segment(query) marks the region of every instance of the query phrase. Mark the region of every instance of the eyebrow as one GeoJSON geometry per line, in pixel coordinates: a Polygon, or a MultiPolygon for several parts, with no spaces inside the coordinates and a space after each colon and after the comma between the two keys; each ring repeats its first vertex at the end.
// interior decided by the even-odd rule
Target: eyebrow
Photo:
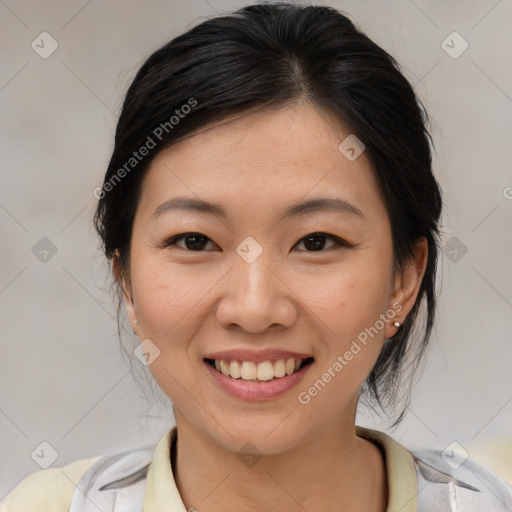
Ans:
{"type": "MultiPolygon", "coordinates": [[[[282,217],[284,218],[301,216],[322,211],[330,211],[342,213],[346,213],[364,218],[363,212],[356,206],[347,200],[339,198],[331,198],[323,197],[311,199],[301,203],[296,203],[283,212],[282,217]]],[[[185,197],[177,197],[164,202],[158,206],[150,218],[155,219],[166,213],[179,210],[218,216],[223,218],[227,218],[227,214],[219,204],[197,199],[185,197]]]]}

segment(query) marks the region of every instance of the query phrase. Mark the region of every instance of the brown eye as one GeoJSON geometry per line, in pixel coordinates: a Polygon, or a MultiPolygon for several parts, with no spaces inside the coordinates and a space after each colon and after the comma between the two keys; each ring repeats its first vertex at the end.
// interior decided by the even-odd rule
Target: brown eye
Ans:
{"type": "Polygon", "coordinates": [[[199,233],[183,233],[175,236],[166,241],[164,245],[167,247],[175,245],[186,250],[200,252],[202,252],[205,246],[209,241],[213,243],[209,238],[199,233]],[[184,247],[177,244],[181,240],[185,240],[185,245],[184,247]]]}
{"type": "Polygon", "coordinates": [[[326,239],[330,239],[334,241],[334,246],[349,246],[347,244],[337,237],[324,233],[312,233],[303,238],[299,242],[298,246],[303,243],[306,248],[306,252],[322,252],[325,248],[326,239]]]}

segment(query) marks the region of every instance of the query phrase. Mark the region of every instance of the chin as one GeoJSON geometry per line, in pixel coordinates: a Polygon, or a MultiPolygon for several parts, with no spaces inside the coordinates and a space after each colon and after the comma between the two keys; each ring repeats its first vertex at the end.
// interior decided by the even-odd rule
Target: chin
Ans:
{"type": "Polygon", "coordinates": [[[229,422],[224,421],[221,427],[217,426],[214,437],[218,443],[234,453],[245,453],[255,455],[277,455],[285,452],[300,444],[302,438],[308,435],[307,426],[302,418],[291,419],[295,413],[275,413],[277,414],[257,415],[243,419],[235,418],[229,422]]]}

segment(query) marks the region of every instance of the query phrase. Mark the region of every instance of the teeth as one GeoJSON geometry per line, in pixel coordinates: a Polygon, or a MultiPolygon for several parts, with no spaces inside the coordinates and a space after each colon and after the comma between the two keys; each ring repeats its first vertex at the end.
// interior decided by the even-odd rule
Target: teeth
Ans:
{"type": "Polygon", "coordinates": [[[282,377],[286,374],[285,369],[285,364],[284,360],[280,359],[281,360],[277,360],[274,364],[274,376],[277,377],[282,377]]]}
{"type": "Polygon", "coordinates": [[[245,380],[252,380],[256,379],[257,374],[257,370],[256,365],[254,362],[250,362],[244,361],[242,364],[240,372],[241,378],[245,380]]]}
{"type": "Polygon", "coordinates": [[[272,380],[274,376],[274,369],[272,364],[270,361],[266,361],[258,364],[257,371],[257,378],[258,380],[265,381],[272,380]]]}
{"type": "Polygon", "coordinates": [[[256,363],[251,361],[223,360],[215,360],[215,368],[224,375],[232,378],[253,381],[269,381],[275,378],[280,378],[298,371],[303,359],[288,358],[287,360],[279,359],[273,362],[267,361],[256,363]]]}
{"type": "Polygon", "coordinates": [[[223,374],[227,376],[229,375],[229,366],[225,360],[221,360],[220,363],[221,370],[222,374],[223,374]]]}
{"type": "Polygon", "coordinates": [[[235,360],[236,361],[232,361],[229,367],[229,373],[232,378],[239,378],[241,375],[241,368],[239,363],[235,360]]]}

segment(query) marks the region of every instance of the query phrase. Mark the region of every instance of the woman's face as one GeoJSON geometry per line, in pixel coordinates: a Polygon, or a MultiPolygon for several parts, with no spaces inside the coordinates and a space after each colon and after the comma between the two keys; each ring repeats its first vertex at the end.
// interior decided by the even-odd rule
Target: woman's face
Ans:
{"type": "Polygon", "coordinates": [[[177,424],[183,423],[234,452],[249,441],[262,453],[280,453],[334,427],[353,427],[359,389],[378,357],[384,339],[395,334],[394,320],[402,321],[413,304],[421,275],[405,279],[394,275],[390,222],[365,153],[351,162],[338,147],[349,134],[318,110],[304,104],[272,111],[244,114],[205,130],[157,154],[147,171],[133,225],[130,264],[130,283],[124,285],[128,316],[140,339],[144,340],[153,376],[174,405],[177,424]],[[204,358],[224,359],[223,367],[237,375],[237,365],[246,378],[273,379],[265,382],[236,380],[214,369],[204,358]],[[173,208],[170,202],[178,197],[215,204],[220,210],[173,208]],[[300,360],[311,356],[314,361],[297,373],[286,375],[286,362],[295,354],[300,360]],[[339,201],[338,207],[303,208],[285,215],[290,208],[315,199],[339,201]],[[193,232],[197,237],[182,238],[169,245],[170,238],[193,232]]]}

